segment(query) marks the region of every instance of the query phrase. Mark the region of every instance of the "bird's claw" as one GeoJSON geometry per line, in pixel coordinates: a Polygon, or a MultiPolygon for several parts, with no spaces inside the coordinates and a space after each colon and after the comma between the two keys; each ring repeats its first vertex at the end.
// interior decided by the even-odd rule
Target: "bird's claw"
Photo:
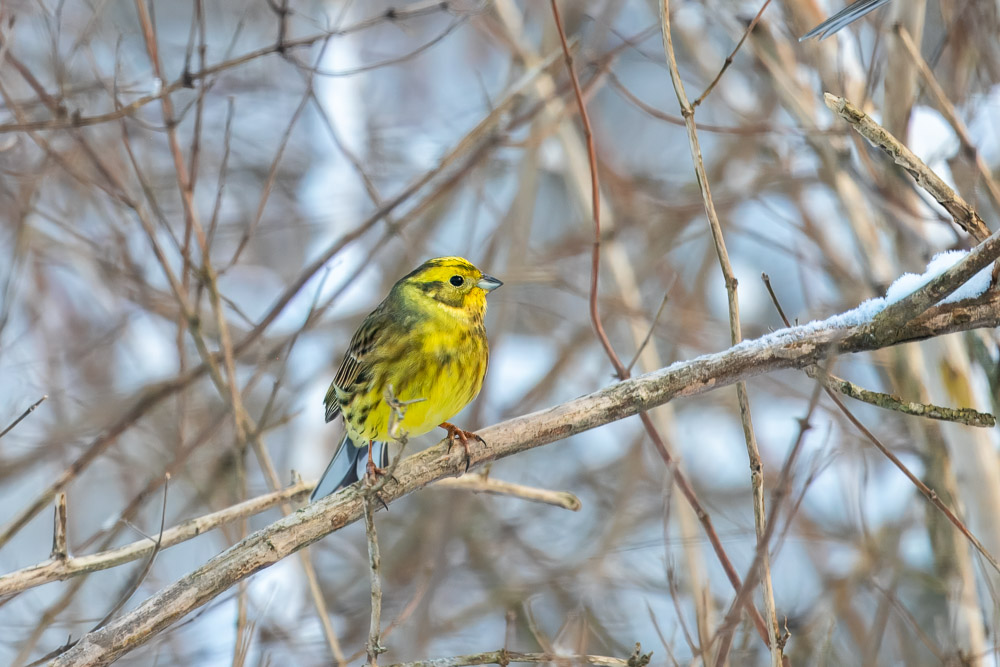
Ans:
{"type": "Polygon", "coordinates": [[[444,422],[439,426],[447,430],[448,450],[449,453],[457,440],[462,446],[465,454],[465,472],[468,472],[471,462],[471,453],[469,443],[470,439],[478,440],[481,444],[486,444],[485,440],[480,436],[473,432],[464,430],[448,422],[444,422]]]}
{"type": "Polygon", "coordinates": [[[381,468],[375,465],[370,459],[366,465],[366,475],[371,479],[373,483],[380,477],[386,475],[387,471],[385,468],[381,468]]]}

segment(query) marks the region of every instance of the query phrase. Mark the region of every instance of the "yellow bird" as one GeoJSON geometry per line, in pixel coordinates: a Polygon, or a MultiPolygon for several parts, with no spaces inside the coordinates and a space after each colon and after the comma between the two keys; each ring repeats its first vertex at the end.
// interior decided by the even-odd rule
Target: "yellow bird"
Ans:
{"type": "Polygon", "coordinates": [[[432,258],[394,284],[387,297],[369,314],[355,333],[340,368],[324,399],[327,423],[342,413],[347,432],[310,499],[322,498],[358,480],[357,464],[365,449],[369,455],[366,470],[370,476],[383,473],[374,460],[385,466],[391,409],[385,400],[386,387],[390,387],[399,402],[415,401],[407,406],[399,427],[410,436],[420,436],[439,426],[446,429],[451,443],[458,439],[468,455],[468,438],[482,439],[447,422],[479,394],[487,369],[489,350],[484,324],[487,294],[502,285],[501,281],[484,273],[461,257],[432,258]]]}

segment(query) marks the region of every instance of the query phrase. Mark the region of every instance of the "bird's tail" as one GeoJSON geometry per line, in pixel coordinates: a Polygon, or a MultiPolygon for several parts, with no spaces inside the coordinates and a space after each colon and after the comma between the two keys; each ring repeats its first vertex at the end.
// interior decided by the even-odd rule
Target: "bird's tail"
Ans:
{"type": "Polygon", "coordinates": [[[857,0],[815,27],[799,39],[800,42],[818,36],[821,40],[835,33],[879,7],[886,4],[889,0],[857,0]]]}
{"type": "MultiPolygon", "coordinates": [[[[319,481],[310,498],[310,502],[323,498],[357,481],[364,475],[368,449],[366,445],[357,446],[345,435],[336,452],[319,481]]],[[[388,463],[388,448],[384,443],[374,442],[371,444],[374,463],[379,467],[385,467],[388,463]]]]}

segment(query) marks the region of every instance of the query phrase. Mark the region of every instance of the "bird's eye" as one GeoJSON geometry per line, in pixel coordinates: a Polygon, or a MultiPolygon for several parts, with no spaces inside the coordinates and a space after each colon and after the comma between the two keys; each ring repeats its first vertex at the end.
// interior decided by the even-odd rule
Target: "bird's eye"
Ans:
{"type": "Polygon", "coordinates": [[[455,275],[450,278],[450,282],[452,286],[458,287],[462,286],[464,282],[463,276],[455,275]]]}

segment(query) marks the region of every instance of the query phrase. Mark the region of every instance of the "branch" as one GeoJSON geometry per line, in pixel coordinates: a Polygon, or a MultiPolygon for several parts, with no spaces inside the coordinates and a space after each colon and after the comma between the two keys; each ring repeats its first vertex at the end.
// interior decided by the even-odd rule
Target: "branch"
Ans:
{"type": "Polygon", "coordinates": [[[457,478],[450,478],[441,480],[435,484],[433,488],[442,488],[494,494],[514,497],[529,501],[546,504],[577,512],[582,507],[582,503],[576,495],[566,491],[553,491],[489,478],[482,474],[470,474],[457,478]]]}
{"type": "MultiPolygon", "coordinates": [[[[202,80],[273,54],[284,54],[292,49],[307,48],[329,39],[363,31],[384,24],[389,18],[386,11],[372,17],[361,20],[353,25],[334,30],[320,32],[292,40],[282,39],[275,43],[206,67],[196,72],[185,71],[179,78],[164,86],[155,94],[144,95],[127,104],[109,112],[88,116],[81,115],[78,108],[72,112],[61,106],[39,86],[37,93],[43,99],[51,100],[55,118],[0,124],[0,134],[9,133],[71,129],[98,125],[131,116],[141,108],[183,89],[191,88],[195,81],[202,80]]],[[[391,10],[393,22],[444,12],[457,13],[442,2],[432,0],[428,2],[415,2],[409,7],[391,10]]],[[[6,42],[0,40],[0,45],[5,46],[6,42]]],[[[468,13],[476,13],[474,9],[468,13]]]]}
{"type": "Polygon", "coordinates": [[[903,400],[896,396],[863,388],[847,380],[831,374],[824,373],[816,367],[805,368],[806,374],[822,383],[824,387],[838,392],[854,399],[880,408],[899,412],[903,414],[959,423],[974,427],[989,428],[996,426],[996,419],[992,414],[979,412],[971,408],[952,408],[903,400]]]}
{"type": "Polygon", "coordinates": [[[388,667],[464,667],[488,664],[506,665],[510,663],[552,663],[556,665],[566,665],[587,664],[605,667],[643,667],[648,664],[650,655],[645,653],[635,658],[625,659],[594,655],[565,655],[549,653],[521,653],[501,649],[496,651],[411,662],[393,664],[388,667]]]}
{"type": "MultiPolygon", "coordinates": [[[[680,396],[698,395],[780,369],[799,368],[820,362],[834,345],[838,354],[868,351],[954,332],[1000,326],[1000,295],[991,294],[980,300],[936,307],[898,330],[893,338],[877,340],[864,325],[841,327],[816,323],[779,331],[721,352],[686,361],[622,382],[565,403],[489,427],[479,432],[488,442],[472,447],[471,464],[478,465],[543,445],[646,411],[680,396]]],[[[147,599],[131,612],[84,636],[77,645],[51,663],[55,666],[109,664],[244,579],[350,523],[358,520],[363,514],[363,497],[354,485],[283,518],[258,531],[147,599]]],[[[397,482],[387,483],[380,493],[386,504],[446,477],[460,475],[465,468],[464,451],[448,455],[445,441],[403,461],[396,471],[397,482]]]]}
{"type": "Polygon", "coordinates": [[[855,130],[873,145],[881,149],[912,176],[918,185],[931,195],[953,218],[958,225],[978,241],[984,240],[991,234],[982,219],[969,204],[939,177],[918,157],[889,132],[858,108],[844,98],[825,93],[824,100],[827,107],[853,126],[855,130]]]}
{"type": "MultiPolygon", "coordinates": [[[[146,557],[153,552],[155,544],[147,538],[126,545],[91,555],[66,558],[65,550],[58,554],[55,547],[51,558],[41,563],[0,576],[0,596],[9,595],[45,584],[111,568],[146,557]]],[[[251,499],[216,512],[188,520],[163,532],[159,538],[161,550],[194,538],[221,525],[243,517],[257,514],[289,500],[303,496],[311,490],[313,485],[301,480],[287,488],[251,499]]]]}

